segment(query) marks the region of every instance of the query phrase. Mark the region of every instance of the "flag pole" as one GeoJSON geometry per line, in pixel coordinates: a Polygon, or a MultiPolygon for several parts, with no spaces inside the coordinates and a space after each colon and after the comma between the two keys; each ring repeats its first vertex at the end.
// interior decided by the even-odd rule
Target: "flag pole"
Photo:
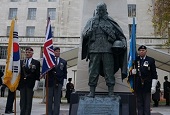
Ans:
{"type": "MultiPolygon", "coordinates": [[[[43,86],[43,92],[42,103],[46,102],[45,101],[45,95],[46,97],[45,90],[46,87],[45,82],[45,78],[42,79],[44,79],[43,86]]],[[[40,77],[40,79],[41,79],[41,78],[40,77]]]]}
{"type": "Polygon", "coordinates": [[[135,88],[134,90],[136,84],[136,82],[135,84],[136,78],[135,79],[136,75],[132,74],[132,69],[136,69],[135,65],[136,61],[135,63],[136,59],[136,36],[135,38],[136,34],[136,30],[134,29],[136,29],[135,24],[135,19],[133,16],[133,23],[131,32],[131,36],[129,37],[131,37],[130,42],[129,51],[128,66],[128,71],[129,71],[128,75],[129,73],[128,77],[128,81],[130,85],[131,91],[134,92],[135,92],[135,88]]]}
{"type": "MultiPolygon", "coordinates": [[[[14,115],[16,115],[16,91],[14,91],[14,115]]],[[[14,20],[17,22],[17,16],[15,16],[14,20]]]]}
{"type": "Polygon", "coordinates": [[[49,93],[48,84],[48,76],[49,78],[48,74],[48,70],[49,72],[55,65],[55,55],[53,50],[52,33],[50,19],[50,17],[48,17],[46,29],[46,36],[44,46],[43,58],[44,56],[43,60],[42,69],[42,75],[46,74],[45,75],[46,87],[46,97],[45,95],[46,99],[46,115],[48,115],[48,103],[49,105],[48,100],[48,91],[49,93]]]}
{"type": "MultiPolygon", "coordinates": [[[[136,95],[136,74],[134,74],[134,95],[136,95]]],[[[135,26],[135,14],[133,14],[133,26],[135,26]]],[[[135,61],[136,61],[136,58],[135,58],[135,61],[133,62],[134,63],[133,65],[135,70],[137,68],[135,67],[135,61]]],[[[135,31],[135,36],[136,36],[136,26],[134,31],[135,31]]],[[[136,40],[135,40],[135,48],[136,48],[136,40]]],[[[133,27],[131,28],[134,29],[133,27]]],[[[135,49],[135,51],[137,50],[135,49]]],[[[136,39],[136,37],[135,38],[136,39]]],[[[136,52],[135,53],[136,54],[136,52]]],[[[136,55],[135,56],[136,57],[136,55]]],[[[133,30],[132,30],[133,31],[133,30]]],[[[136,70],[137,71],[137,70],[136,70]]]]}
{"type": "Polygon", "coordinates": [[[46,115],[48,115],[48,74],[45,75],[46,81],[46,115]]]}
{"type": "Polygon", "coordinates": [[[15,96],[14,101],[14,115],[16,115],[16,91],[14,91],[14,98],[15,96]]]}
{"type": "MultiPolygon", "coordinates": [[[[133,88],[134,89],[134,95],[136,95],[136,92],[135,92],[136,91],[136,86],[135,85],[137,84],[135,82],[136,82],[136,74],[134,74],[134,88],[133,88]]],[[[134,65],[133,68],[136,69],[135,64],[134,65]]],[[[135,63],[135,62],[134,62],[135,63]]],[[[137,71],[137,70],[136,71],[137,71]]]]}

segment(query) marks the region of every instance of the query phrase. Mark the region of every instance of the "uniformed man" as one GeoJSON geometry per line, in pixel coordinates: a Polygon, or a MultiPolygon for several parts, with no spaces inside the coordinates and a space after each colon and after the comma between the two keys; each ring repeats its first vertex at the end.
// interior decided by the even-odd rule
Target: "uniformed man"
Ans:
{"type": "Polygon", "coordinates": [[[54,49],[55,59],[55,67],[48,72],[48,98],[47,96],[48,100],[48,115],[59,115],[60,113],[60,105],[61,95],[62,89],[64,90],[66,89],[67,73],[67,61],[61,58],[60,55],[60,49],[59,47],[55,47],[54,49]]]}
{"type": "Polygon", "coordinates": [[[20,110],[20,115],[31,115],[32,103],[33,95],[35,90],[37,90],[40,76],[40,62],[37,60],[33,59],[33,57],[32,57],[34,53],[32,48],[31,47],[27,47],[29,48],[26,48],[26,53],[25,51],[26,59],[22,60],[21,63],[21,76],[18,89],[20,90],[20,106],[21,112],[20,110]]]}
{"type": "Polygon", "coordinates": [[[136,69],[134,69],[132,70],[132,74],[136,74],[136,83],[135,88],[137,100],[137,103],[138,115],[151,115],[150,110],[151,94],[154,94],[156,91],[157,77],[157,73],[156,69],[155,62],[154,58],[150,57],[146,55],[147,51],[147,47],[143,45],[141,45],[138,49],[139,56],[137,58],[135,63],[136,69]]]}

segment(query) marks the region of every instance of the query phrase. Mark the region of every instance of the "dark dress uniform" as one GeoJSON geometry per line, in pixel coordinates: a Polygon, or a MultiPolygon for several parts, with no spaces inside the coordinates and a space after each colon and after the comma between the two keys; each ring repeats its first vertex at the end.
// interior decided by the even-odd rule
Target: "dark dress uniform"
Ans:
{"type": "Polygon", "coordinates": [[[65,59],[59,58],[58,65],[57,62],[57,58],[56,60],[56,64],[54,68],[48,72],[48,115],[59,115],[60,111],[60,104],[61,96],[62,88],[64,81],[64,79],[67,79],[67,61],[63,60],[65,59]],[[53,105],[53,101],[54,103],[54,108],[53,105]]]}
{"type": "Polygon", "coordinates": [[[137,74],[136,78],[135,81],[136,79],[135,85],[136,83],[135,91],[136,89],[137,101],[138,115],[150,115],[150,109],[151,95],[152,79],[157,79],[157,73],[155,64],[155,60],[152,58],[148,56],[144,56],[146,57],[144,59],[140,59],[142,58],[138,56],[135,63],[136,64],[137,74]]]}
{"type": "Polygon", "coordinates": [[[40,63],[39,61],[32,58],[31,62],[30,63],[28,68],[26,65],[26,60],[22,60],[21,63],[21,76],[19,84],[19,87],[18,87],[20,91],[20,108],[21,110],[20,115],[29,115],[31,114],[32,104],[32,100],[34,91],[33,90],[35,83],[36,79],[37,80],[39,81],[40,75],[40,63]]]}

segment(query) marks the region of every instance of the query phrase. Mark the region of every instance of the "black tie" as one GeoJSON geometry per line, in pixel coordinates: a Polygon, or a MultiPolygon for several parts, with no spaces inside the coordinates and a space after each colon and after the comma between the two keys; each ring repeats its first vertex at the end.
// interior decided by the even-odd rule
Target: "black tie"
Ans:
{"type": "Polygon", "coordinates": [[[29,63],[29,59],[27,59],[26,62],[26,67],[28,67],[29,63]]]}

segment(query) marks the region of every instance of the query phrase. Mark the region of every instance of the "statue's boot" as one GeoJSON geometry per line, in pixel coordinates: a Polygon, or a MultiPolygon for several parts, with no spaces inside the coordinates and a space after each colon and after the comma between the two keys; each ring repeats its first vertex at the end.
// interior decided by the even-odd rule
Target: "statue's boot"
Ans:
{"type": "Polygon", "coordinates": [[[90,87],[90,93],[86,96],[94,98],[95,96],[95,87],[90,87]]]}
{"type": "Polygon", "coordinates": [[[108,89],[108,96],[113,97],[114,95],[114,86],[109,86],[108,89]]]}

